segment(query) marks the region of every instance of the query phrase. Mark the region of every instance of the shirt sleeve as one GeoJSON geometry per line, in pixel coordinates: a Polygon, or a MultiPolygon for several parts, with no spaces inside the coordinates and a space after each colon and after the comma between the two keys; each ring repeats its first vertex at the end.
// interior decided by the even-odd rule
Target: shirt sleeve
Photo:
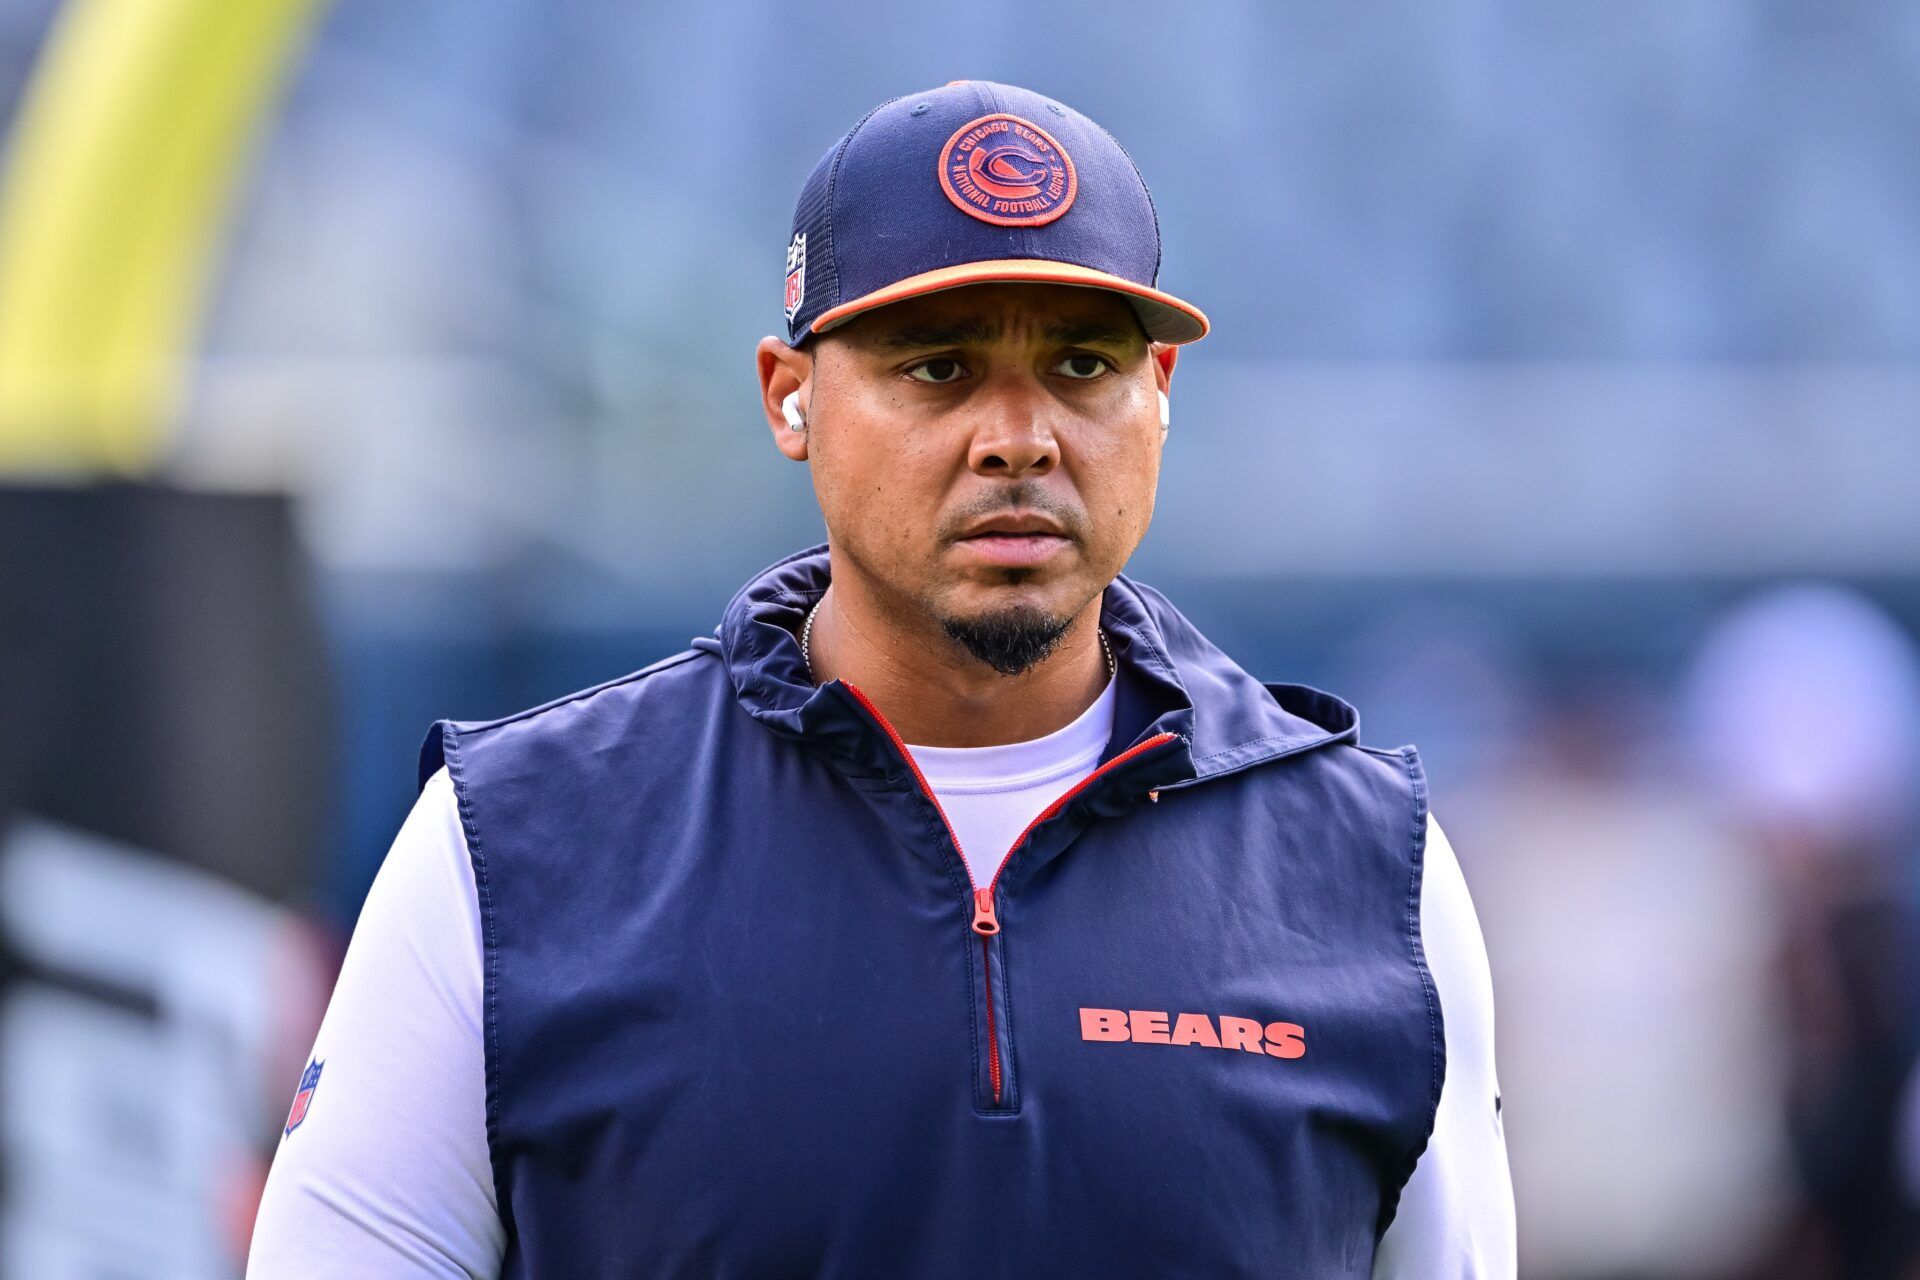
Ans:
{"type": "Polygon", "coordinates": [[[1433,1133],[1402,1194],[1396,1215],[1377,1249],[1372,1280],[1512,1280],[1516,1273],[1516,1221],[1494,1053],[1494,1009],[1490,967],[1474,907],[1456,857],[1442,830],[1429,813],[1422,878],[1421,929],[1423,948],[1442,1012],[1447,1065],[1433,1133]]]}
{"type": "Polygon", "coordinates": [[[375,877],[350,943],[301,1086],[319,1069],[301,1119],[281,1140],[266,1183],[252,1239],[247,1275],[258,1280],[345,1276],[489,1278],[499,1275],[504,1247],[486,1140],[481,927],[472,869],[450,779],[442,767],[425,785],[375,877]]]}

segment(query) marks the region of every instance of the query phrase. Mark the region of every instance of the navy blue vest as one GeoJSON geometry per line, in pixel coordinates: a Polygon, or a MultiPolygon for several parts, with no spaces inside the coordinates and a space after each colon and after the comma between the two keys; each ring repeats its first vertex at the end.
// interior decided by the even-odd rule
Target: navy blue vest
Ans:
{"type": "Polygon", "coordinates": [[[774,564],[736,594],[715,637],[640,671],[499,721],[435,723],[421,752],[421,781],[444,763],[452,776],[476,874],[484,930],[487,1129],[511,1277],[1363,1277],[1432,1125],[1445,1065],[1441,1023],[1417,930],[1426,789],[1417,753],[1359,747],[1354,709],[1315,688],[1257,682],[1212,645],[1157,592],[1122,575],[1104,592],[1102,621],[1119,665],[1115,730],[1099,769],[1030,826],[990,886],[973,886],[944,819],[889,725],[852,685],[808,681],[793,630],[829,580],[824,546],[774,564]]]}

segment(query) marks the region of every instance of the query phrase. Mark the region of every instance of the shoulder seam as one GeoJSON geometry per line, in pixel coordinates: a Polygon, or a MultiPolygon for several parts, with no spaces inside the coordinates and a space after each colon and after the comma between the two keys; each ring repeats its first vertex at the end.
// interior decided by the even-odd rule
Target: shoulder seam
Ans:
{"type": "Polygon", "coordinates": [[[690,648],[642,668],[505,716],[485,721],[459,723],[459,732],[469,733],[503,727],[582,700],[623,684],[632,683],[708,655],[706,651],[698,648],[690,648]]]}

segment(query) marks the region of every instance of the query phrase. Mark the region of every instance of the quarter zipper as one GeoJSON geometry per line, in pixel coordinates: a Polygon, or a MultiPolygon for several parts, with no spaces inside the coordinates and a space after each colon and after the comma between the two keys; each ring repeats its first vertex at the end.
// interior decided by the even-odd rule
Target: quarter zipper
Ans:
{"type": "Polygon", "coordinates": [[[1179,735],[1165,731],[1133,746],[1092,771],[1047,806],[1028,823],[1002,857],[986,887],[974,885],[971,868],[945,810],[898,732],[865,694],[850,682],[840,681],[878,723],[906,763],[920,789],[938,813],[966,873],[971,891],[972,914],[971,928],[980,937],[988,1051],[988,1069],[994,1104],[999,1106],[1003,1092],[1003,1073],[993,999],[991,938],[1001,932],[995,895],[1000,875],[1022,845],[1039,825],[1059,813],[1071,800],[1107,772],[1145,752],[1176,739],[1179,735]]]}

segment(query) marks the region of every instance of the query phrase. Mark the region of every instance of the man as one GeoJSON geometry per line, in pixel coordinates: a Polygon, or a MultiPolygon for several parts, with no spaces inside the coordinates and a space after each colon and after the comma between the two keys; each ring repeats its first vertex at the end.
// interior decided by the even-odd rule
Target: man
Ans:
{"type": "Polygon", "coordinates": [[[1491,981],[1459,866],[1430,815],[1417,753],[1359,747],[1354,709],[1304,685],[1261,685],[1205,640],[1157,591],[1119,575],[1152,515],[1177,347],[1207,330],[1199,310],[1156,289],[1159,232],[1145,187],[1119,144],[1082,115],[1022,88],[959,81],[883,104],[826,154],[800,194],[784,279],[788,333],[757,348],[763,407],[778,448],[809,467],[829,541],[775,563],[736,593],[713,637],[638,672],[502,720],[436,723],[421,753],[422,792],[370,894],[274,1164],[254,1240],[253,1275],[826,1276],[1512,1276],[1514,1231],[1492,1050],[1491,981]]]}

